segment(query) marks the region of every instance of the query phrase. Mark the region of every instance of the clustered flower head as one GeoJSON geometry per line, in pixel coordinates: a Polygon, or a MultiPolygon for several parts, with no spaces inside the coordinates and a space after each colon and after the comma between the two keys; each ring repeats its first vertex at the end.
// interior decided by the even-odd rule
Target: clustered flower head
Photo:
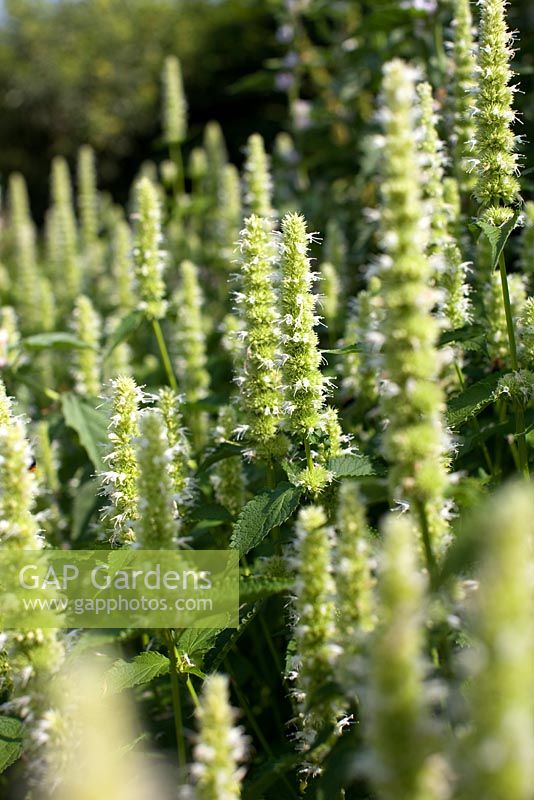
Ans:
{"type": "Polygon", "coordinates": [[[217,232],[217,238],[222,248],[222,257],[229,260],[234,250],[242,223],[242,212],[240,179],[238,169],[232,164],[227,164],[223,167],[218,195],[217,218],[216,222],[217,232]]]}
{"type": "Polygon", "coordinates": [[[139,308],[144,311],[149,319],[158,320],[164,317],[167,309],[167,303],[165,299],[165,284],[164,280],[165,262],[165,252],[162,248],[161,213],[159,200],[156,187],[148,177],[142,177],[136,185],[136,211],[135,218],[136,222],[134,246],[133,251],[136,284],[139,297],[139,308]]]}
{"type": "Polygon", "coordinates": [[[239,288],[235,295],[236,308],[244,324],[244,349],[237,355],[243,358],[240,372],[236,377],[244,413],[244,432],[259,454],[269,456],[275,445],[281,413],[281,377],[278,365],[279,357],[279,315],[277,309],[278,301],[274,286],[273,277],[276,270],[277,254],[269,221],[256,215],[247,218],[239,242],[239,288]]]}
{"type": "Polygon", "coordinates": [[[476,61],[470,0],[455,0],[452,51],[450,61],[452,84],[452,129],[451,136],[453,169],[461,190],[465,194],[470,194],[475,184],[475,172],[469,170],[466,160],[469,154],[469,147],[474,135],[473,111],[475,100],[475,82],[476,61]]]}
{"type": "Polygon", "coordinates": [[[295,552],[292,562],[296,572],[294,608],[295,616],[294,633],[296,654],[293,660],[293,672],[288,676],[296,682],[295,694],[298,708],[300,730],[296,737],[302,750],[309,749],[320,728],[329,723],[335,722],[340,711],[338,697],[320,696],[320,690],[331,678],[333,667],[339,652],[336,642],[335,603],[335,585],[332,572],[333,529],[328,526],[326,515],[322,506],[303,507],[299,513],[295,530],[296,535],[295,552]]]}
{"type": "Polygon", "coordinates": [[[48,240],[50,251],[50,261],[54,269],[55,287],[60,294],[62,302],[68,306],[79,293],[82,282],[82,277],[78,253],[78,239],[69,168],[64,158],[58,156],[53,159],[51,180],[52,188],[52,205],[48,222],[48,240]]]}
{"type": "Polygon", "coordinates": [[[98,202],[95,161],[94,150],[89,146],[85,145],[79,149],[77,174],[78,182],[78,207],[80,218],[80,225],[83,244],[87,248],[94,244],[98,234],[98,202]]]}
{"type": "Polygon", "coordinates": [[[21,174],[15,173],[9,176],[8,193],[10,215],[14,238],[14,246],[17,266],[16,275],[16,281],[14,287],[17,306],[20,312],[25,330],[31,332],[35,330],[37,326],[35,309],[41,307],[41,279],[37,266],[36,233],[34,224],[31,217],[25,179],[21,174]]]}
{"type": "Polygon", "coordinates": [[[200,727],[197,744],[194,749],[195,761],[192,768],[196,791],[195,797],[199,800],[238,800],[241,796],[241,784],[246,770],[240,765],[244,760],[247,753],[247,740],[241,728],[235,726],[234,722],[236,714],[230,705],[228,680],[226,676],[218,674],[209,675],[205,682],[197,715],[200,727]]]}
{"type": "Polygon", "coordinates": [[[516,116],[512,107],[515,87],[510,85],[513,74],[508,63],[513,56],[512,34],[508,31],[506,21],[506,0],[478,0],[481,12],[477,72],[477,90],[475,110],[475,134],[472,143],[473,156],[470,160],[478,176],[474,192],[479,203],[485,209],[488,220],[498,225],[509,218],[503,209],[498,213],[498,206],[510,206],[516,202],[520,188],[517,176],[519,156],[516,152],[516,138],[511,128],[516,116]]]}
{"type": "Polygon", "coordinates": [[[85,295],[80,295],[76,300],[73,312],[72,321],[73,330],[79,340],[88,347],[76,349],[72,369],[72,373],[75,383],[76,391],[85,396],[95,397],[99,395],[101,386],[101,357],[100,353],[101,325],[100,317],[89,298],[85,295]]]}
{"type": "Polygon", "coordinates": [[[471,669],[467,697],[473,722],[462,744],[460,794],[462,798],[482,797],[486,800],[496,800],[507,797],[522,800],[530,798],[534,777],[532,755],[534,748],[534,731],[532,713],[532,672],[533,654],[532,598],[533,587],[532,560],[534,507],[531,494],[531,486],[517,484],[504,488],[475,522],[479,542],[484,542],[478,574],[479,585],[474,597],[470,626],[475,645],[466,664],[471,669]]]}
{"type": "Polygon", "coordinates": [[[244,169],[244,202],[249,214],[271,219],[274,213],[272,206],[272,180],[269,169],[269,160],[265,150],[263,139],[259,134],[252,134],[248,140],[246,151],[246,159],[244,169]]]}
{"type": "Polygon", "coordinates": [[[119,312],[126,314],[135,307],[134,280],[134,274],[132,260],[132,239],[130,227],[124,218],[119,218],[115,224],[113,234],[113,258],[111,267],[113,278],[115,298],[114,299],[119,312]]]}
{"type": "Polygon", "coordinates": [[[168,56],[165,60],[162,74],[163,90],[163,129],[165,142],[170,145],[182,143],[186,137],[187,127],[187,103],[184,91],[181,68],[178,58],[174,56],[168,56]]]}
{"type": "Polygon", "coordinates": [[[312,287],[317,275],[311,269],[308,247],[314,235],[307,232],[306,223],[303,217],[294,213],[288,213],[282,222],[281,259],[281,329],[283,372],[285,399],[285,410],[288,416],[287,426],[290,431],[302,437],[308,436],[317,428],[325,402],[326,387],[329,381],[320,372],[321,355],[318,345],[318,338],[315,328],[320,319],[316,314],[317,297],[312,293],[312,287]]]}
{"type": "Polygon", "coordinates": [[[418,558],[414,524],[408,515],[398,516],[390,515],[383,526],[384,544],[380,559],[377,617],[379,622],[370,640],[369,686],[368,693],[364,700],[367,720],[367,734],[369,747],[369,772],[371,780],[383,800],[437,800],[441,797],[437,775],[433,774],[434,759],[432,735],[426,706],[425,669],[423,658],[424,637],[423,618],[425,582],[417,567],[418,558]]]}
{"type": "Polygon", "coordinates": [[[420,113],[418,150],[420,154],[420,161],[422,177],[422,197],[424,206],[428,206],[429,232],[428,251],[430,255],[436,254],[441,255],[444,244],[448,237],[448,222],[445,204],[443,183],[444,175],[444,158],[443,143],[439,138],[437,130],[437,117],[434,111],[434,99],[432,93],[432,88],[428,82],[423,82],[417,86],[420,113]]]}
{"type": "Polygon", "coordinates": [[[169,444],[165,422],[161,411],[157,409],[146,409],[139,421],[139,436],[136,441],[136,456],[138,465],[137,492],[138,518],[134,524],[137,543],[140,548],[149,550],[166,549],[175,549],[177,541],[178,525],[175,519],[174,489],[172,482],[172,453],[169,444]]]}
{"type": "Polygon", "coordinates": [[[382,196],[381,233],[383,253],[380,260],[381,293],[377,301],[382,305],[384,341],[382,351],[384,378],[381,399],[381,410],[387,422],[383,437],[383,450],[390,463],[390,487],[393,498],[415,504],[438,536],[447,477],[444,463],[447,441],[442,421],[444,399],[438,380],[440,362],[436,344],[438,329],[432,313],[436,295],[431,286],[431,266],[426,254],[427,236],[419,188],[420,173],[414,143],[414,71],[400,60],[385,64],[384,71],[382,120],[384,128],[382,162],[382,196]]]}
{"type": "Polygon", "coordinates": [[[200,286],[197,267],[190,261],[183,261],[179,267],[180,285],[173,298],[173,303],[177,312],[178,322],[176,327],[175,338],[177,350],[176,367],[178,377],[188,403],[194,403],[206,397],[210,383],[210,377],[207,368],[206,339],[204,327],[203,310],[203,294],[200,286]]]}
{"type": "Polygon", "coordinates": [[[158,396],[158,406],[164,420],[171,457],[170,469],[171,479],[178,518],[182,517],[195,498],[194,482],[190,475],[191,448],[183,421],[181,407],[185,398],[168,388],[162,388],[158,396]]]}
{"type": "Polygon", "coordinates": [[[108,435],[110,450],[108,454],[104,456],[108,469],[102,476],[104,491],[110,501],[110,506],[104,510],[104,519],[108,518],[113,526],[112,541],[118,543],[130,543],[135,539],[134,524],[139,515],[137,487],[139,472],[134,440],[139,436],[139,427],[140,405],[144,399],[144,394],[131,377],[120,376],[111,382],[112,393],[111,400],[112,413],[108,435]]]}

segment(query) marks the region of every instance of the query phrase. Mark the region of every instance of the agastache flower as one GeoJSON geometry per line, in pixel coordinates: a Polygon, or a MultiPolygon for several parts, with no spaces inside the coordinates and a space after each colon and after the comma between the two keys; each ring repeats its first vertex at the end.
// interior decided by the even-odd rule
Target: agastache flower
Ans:
{"type": "MultiPolygon", "coordinates": [[[[223,460],[214,465],[210,477],[216,500],[234,516],[238,515],[244,505],[246,488],[245,479],[241,456],[237,455],[223,460]]],[[[225,405],[219,411],[217,425],[215,429],[216,442],[224,442],[232,439],[237,423],[237,415],[234,405],[225,405]]]]}
{"type": "Polygon", "coordinates": [[[438,800],[442,795],[436,769],[439,758],[427,706],[428,693],[425,687],[426,667],[423,656],[425,642],[424,625],[424,605],[425,581],[417,566],[418,559],[414,524],[408,515],[398,516],[390,515],[383,526],[384,545],[380,560],[377,615],[379,622],[370,640],[369,689],[364,701],[367,723],[369,777],[382,800],[438,800]]]}
{"type": "Polygon", "coordinates": [[[235,296],[237,311],[244,323],[245,335],[243,350],[236,355],[244,357],[237,379],[244,415],[244,423],[247,427],[247,439],[264,457],[270,457],[275,445],[281,413],[281,375],[278,367],[279,353],[279,318],[273,276],[276,269],[276,250],[269,221],[254,215],[246,219],[239,243],[239,290],[235,296]]]}
{"type": "Polygon", "coordinates": [[[480,205],[486,210],[484,216],[493,224],[499,225],[511,218],[511,212],[498,207],[513,205],[517,200],[520,186],[517,176],[519,156],[516,152],[516,138],[511,128],[516,116],[512,107],[515,87],[510,85],[513,74],[508,63],[513,56],[512,42],[513,38],[506,25],[506,0],[480,0],[480,28],[478,53],[475,128],[473,148],[477,160],[476,173],[478,177],[474,193],[480,205]]]}
{"type": "Polygon", "coordinates": [[[305,751],[310,747],[319,729],[329,722],[335,722],[340,713],[338,696],[320,695],[321,688],[332,680],[338,653],[335,617],[335,586],[332,571],[333,530],[327,524],[326,514],[321,506],[309,506],[301,509],[297,518],[295,551],[292,562],[296,572],[294,610],[295,615],[294,632],[296,654],[293,661],[294,671],[288,676],[295,681],[295,696],[297,700],[299,732],[296,737],[300,748],[305,751]]]}
{"type": "Polygon", "coordinates": [[[265,150],[263,139],[259,134],[252,134],[248,139],[246,151],[246,159],[244,169],[244,202],[249,214],[270,219],[274,213],[272,206],[272,181],[269,169],[269,160],[265,150]]]}
{"type": "Polygon", "coordinates": [[[432,270],[426,251],[428,241],[419,187],[420,172],[414,142],[414,72],[398,59],[384,66],[383,107],[384,140],[382,158],[382,212],[381,229],[383,252],[380,262],[381,293],[378,299],[382,305],[384,342],[382,350],[384,374],[388,391],[381,394],[380,403],[383,416],[388,422],[383,438],[383,451],[391,465],[389,477],[391,496],[414,504],[421,519],[424,538],[426,526],[430,529],[429,537],[440,540],[443,532],[441,513],[446,484],[445,453],[448,445],[442,420],[444,397],[438,381],[440,361],[436,345],[438,329],[431,312],[436,300],[431,285],[432,270]]]}
{"type": "Polygon", "coordinates": [[[474,647],[465,656],[470,678],[466,693],[473,725],[462,740],[460,763],[460,798],[480,797],[486,800],[496,800],[507,797],[522,800],[530,798],[534,775],[531,755],[534,749],[534,731],[532,713],[532,679],[533,647],[532,604],[533,588],[532,553],[534,509],[530,485],[510,485],[491,501],[473,525],[482,547],[478,573],[479,587],[473,598],[469,628],[474,647]]]}
{"type": "Polygon", "coordinates": [[[246,758],[248,743],[242,729],[234,724],[236,713],[230,705],[228,681],[227,677],[219,674],[213,674],[206,679],[197,712],[200,729],[197,743],[194,749],[194,762],[192,769],[196,790],[195,797],[199,800],[238,800],[241,796],[241,786],[245,771],[241,765],[246,758]]]}
{"type": "Polygon", "coordinates": [[[126,314],[135,307],[134,280],[134,273],[132,259],[132,239],[130,227],[123,218],[119,218],[116,222],[113,230],[112,259],[111,271],[113,276],[114,290],[114,299],[119,312],[126,314]]]}
{"type": "Polygon", "coordinates": [[[139,426],[140,406],[146,397],[131,377],[120,376],[111,382],[112,393],[110,401],[112,412],[108,435],[110,446],[109,452],[105,457],[108,469],[102,476],[104,493],[109,497],[110,505],[104,510],[103,519],[108,518],[113,526],[112,543],[130,543],[136,539],[133,526],[139,515],[137,488],[139,473],[135,442],[140,432],[139,426]]]}
{"type": "Polygon", "coordinates": [[[452,155],[452,167],[462,193],[467,196],[471,193],[475,183],[476,176],[474,171],[469,171],[467,162],[474,133],[473,111],[475,100],[474,90],[476,85],[475,74],[476,69],[475,48],[473,36],[473,24],[469,0],[455,0],[452,51],[449,63],[452,82],[452,128],[451,133],[452,155]]]}
{"type": "Polygon", "coordinates": [[[99,352],[101,335],[101,320],[90,299],[84,295],[80,295],[75,302],[72,319],[72,326],[75,336],[88,347],[76,349],[73,361],[72,372],[75,383],[75,390],[81,394],[95,397],[99,395],[101,386],[101,357],[99,352]]]}
{"type": "Polygon", "coordinates": [[[180,285],[173,298],[173,304],[176,308],[178,320],[175,331],[175,340],[178,352],[176,362],[177,374],[185,395],[187,402],[194,403],[206,397],[210,383],[210,377],[207,368],[207,360],[203,313],[203,295],[200,285],[197,267],[190,261],[183,261],[179,266],[180,285]]]}
{"type": "Polygon", "coordinates": [[[169,443],[166,426],[162,413],[157,409],[147,409],[139,419],[139,435],[136,441],[136,457],[139,471],[137,481],[137,496],[138,518],[134,524],[137,543],[141,549],[175,549],[177,542],[178,524],[175,519],[174,491],[171,474],[172,462],[172,453],[169,443]]]}
{"type": "Polygon", "coordinates": [[[137,289],[139,296],[139,308],[144,311],[147,317],[152,320],[159,320],[165,316],[166,310],[164,273],[165,269],[165,253],[162,248],[161,213],[160,204],[156,187],[148,177],[142,177],[136,185],[136,224],[133,254],[137,289]]]}
{"type": "Polygon", "coordinates": [[[78,206],[82,241],[85,248],[90,248],[96,241],[98,234],[98,198],[96,178],[95,158],[93,149],[87,145],[81,147],[78,154],[77,176],[78,180],[78,206]]]}
{"type": "Polygon", "coordinates": [[[168,56],[165,60],[162,74],[163,92],[163,134],[166,143],[170,145],[182,143],[186,137],[187,125],[187,104],[184,92],[180,62],[176,56],[168,56]]]}
{"type": "Polygon", "coordinates": [[[190,474],[191,448],[183,421],[181,407],[184,401],[184,396],[178,395],[168,388],[160,389],[158,397],[158,407],[161,411],[166,428],[167,436],[171,454],[170,472],[178,518],[182,518],[187,512],[195,497],[195,489],[193,480],[190,474]]]}
{"type": "Polygon", "coordinates": [[[17,308],[19,309],[24,330],[31,333],[39,328],[39,315],[34,312],[41,304],[40,277],[37,265],[36,232],[30,213],[26,184],[23,176],[17,172],[9,176],[8,195],[11,224],[13,231],[16,266],[16,279],[13,285],[17,308]]]}
{"type": "Polygon", "coordinates": [[[50,211],[48,236],[53,274],[55,291],[64,304],[68,306],[78,294],[82,283],[82,277],[78,253],[78,239],[76,222],[73,204],[72,189],[68,165],[64,158],[57,156],[52,163],[52,207],[50,211]]]}

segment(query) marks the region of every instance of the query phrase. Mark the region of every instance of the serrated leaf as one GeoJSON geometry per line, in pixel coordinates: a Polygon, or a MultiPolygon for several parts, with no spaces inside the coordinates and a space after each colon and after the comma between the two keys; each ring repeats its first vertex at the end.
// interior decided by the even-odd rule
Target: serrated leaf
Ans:
{"type": "Polygon", "coordinates": [[[291,590],[294,585],[294,579],[290,578],[273,578],[265,576],[246,577],[240,580],[239,594],[241,602],[248,603],[267,598],[274,595],[291,590]]]}
{"type": "Polygon", "coordinates": [[[20,757],[23,751],[23,725],[21,721],[15,718],[10,717],[0,716],[0,773],[4,771],[20,757]]]}
{"type": "Polygon", "coordinates": [[[102,457],[102,446],[107,440],[108,421],[105,415],[96,409],[89,403],[71,392],[61,395],[62,410],[66,425],[76,431],[81,444],[86,451],[92,463],[98,471],[103,471],[105,467],[102,457]]]}
{"type": "Polygon", "coordinates": [[[205,655],[214,647],[221,630],[217,629],[196,629],[192,628],[183,630],[180,634],[177,641],[177,647],[180,654],[187,656],[189,660],[195,667],[199,668],[203,663],[205,655]]]}
{"type": "Polygon", "coordinates": [[[439,345],[442,346],[450,343],[463,342],[469,341],[478,338],[484,334],[484,329],[482,326],[474,325],[466,325],[459,328],[442,332],[439,338],[439,345]]]}
{"type": "Polygon", "coordinates": [[[258,613],[263,604],[260,602],[253,605],[247,613],[241,618],[237,629],[227,629],[217,632],[221,635],[217,643],[217,650],[207,661],[206,669],[210,672],[216,671],[239,639],[247,629],[258,613]]]}
{"type": "Polygon", "coordinates": [[[521,209],[517,209],[510,220],[504,225],[498,227],[479,219],[476,223],[488,240],[491,248],[491,269],[495,269],[498,264],[500,256],[503,251],[509,237],[516,226],[519,217],[521,213],[521,209]]]}
{"type": "Polygon", "coordinates": [[[106,342],[103,358],[106,360],[118,345],[125,341],[137,330],[144,318],[143,312],[138,310],[133,310],[126,315],[112,333],[106,342]]]}
{"type": "Polygon", "coordinates": [[[26,349],[34,350],[55,349],[94,349],[91,345],[81,340],[72,334],[65,332],[50,332],[32,335],[21,340],[20,345],[26,349]]]}
{"type": "Polygon", "coordinates": [[[150,651],[139,654],[130,663],[121,659],[117,660],[104,676],[104,690],[106,694],[115,694],[136,686],[147,684],[155,678],[168,673],[170,669],[170,661],[166,656],[154,651],[150,651]]]}
{"type": "Polygon", "coordinates": [[[375,474],[375,470],[369,458],[363,455],[357,454],[344,454],[337,456],[331,458],[328,463],[328,470],[333,473],[336,478],[346,478],[367,477],[375,474]]]}
{"type": "Polygon", "coordinates": [[[234,527],[229,547],[239,550],[241,557],[261,543],[270,530],[280,525],[288,519],[298,506],[303,489],[286,482],[281,482],[275,489],[259,494],[247,503],[243,509],[234,527]]]}
{"type": "Polygon", "coordinates": [[[447,414],[447,423],[452,427],[457,427],[461,425],[469,419],[477,415],[493,401],[495,388],[501,376],[500,373],[494,373],[477,382],[455,397],[449,402],[447,414]]]}

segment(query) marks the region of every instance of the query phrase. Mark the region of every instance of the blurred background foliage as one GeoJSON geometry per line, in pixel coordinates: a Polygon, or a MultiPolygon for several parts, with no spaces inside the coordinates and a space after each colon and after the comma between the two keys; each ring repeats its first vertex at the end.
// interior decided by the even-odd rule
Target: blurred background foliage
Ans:
{"type": "MultiPolygon", "coordinates": [[[[40,219],[47,202],[50,157],[61,152],[73,163],[80,144],[91,143],[98,157],[100,187],[111,191],[116,200],[124,201],[140,162],[166,156],[160,137],[160,73],[165,56],[173,52],[181,58],[189,106],[189,132],[186,151],[199,143],[205,122],[216,118],[223,127],[232,159],[239,164],[247,135],[260,131],[271,146],[277,131],[290,131],[296,146],[278,141],[290,196],[301,195],[302,209],[321,227],[333,215],[347,228],[373,198],[366,196],[366,181],[374,169],[373,149],[367,134],[373,130],[373,97],[379,88],[381,64],[395,55],[430,62],[431,79],[443,104],[447,102],[446,42],[450,15],[449,0],[166,0],[6,0],[0,32],[0,173],[4,181],[10,170],[21,170],[28,179],[35,212],[40,219]]],[[[534,5],[531,0],[511,0],[511,23],[519,32],[521,54],[516,64],[524,94],[518,96],[525,122],[520,132],[534,142],[534,106],[531,102],[534,66],[534,5]]]]}

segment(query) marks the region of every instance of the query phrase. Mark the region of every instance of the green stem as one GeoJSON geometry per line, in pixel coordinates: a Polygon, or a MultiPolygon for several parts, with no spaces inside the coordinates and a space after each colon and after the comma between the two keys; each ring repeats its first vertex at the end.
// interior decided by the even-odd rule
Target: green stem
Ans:
{"type": "Polygon", "coordinates": [[[198,711],[200,709],[201,705],[197,694],[192,683],[190,675],[188,673],[186,680],[186,685],[195,707],[198,711]]]}
{"type": "Polygon", "coordinates": [[[436,561],[432,546],[430,532],[428,524],[428,520],[425,506],[423,502],[419,501],[417,503],[417,507],[420,523],[426,562],[430,580],[430,585],[434,587],[436,578],[436,561]]]}
{"type": "Polygon", "coordinates": [[[159,320],[153,318],[152,322],[162,360],[171,388],[176,392],[179,390],[172,366],[168,350],[165,341],[159,320]]]}
{"type": "Polygon", "coordinates": [[[304,441],[305,451],[307,463],[308,471],[312,472],[314,468],[313,460],[312,458],[310,444],[307,438],[304,441]]]}
{"type": "MultiPolygon", "coordinates": [[[[493,476],[494,469],[489,451],[482,436],[482,431],[478,420],[475,416],[473,419],[473,425],[478,438],[480,442],[481,448],[489,471],[493,476]]],[[[456,372],[462,392],[465,390],[465,382],[461,370],[457,361],[455,361],[454,364],[456,372]]]]}
{"type": "MultiPolygon", "coordinates": [[[[506,265],[503,251],[499,258],[499,266],[508,337],[512,370],[519,371],[519,365],[513,318],[507,276],[506,265]]],[[[523,409],[516,405],[515,410],[516,432],[520,470],[524,477],[528,479],[529,475],[528,456],[525,433],[525,426],[524,413],[523,409]]]]}
{"type": "Polygon", "coordinates": [[[171,687],[177,748],[178,762],[180,767],[186,766],[186,754],[181,705],[178,675],[178,668],[175,649],[173,632],[167,629],[166,634],[167,644],[170,662],[171,687]]]}

